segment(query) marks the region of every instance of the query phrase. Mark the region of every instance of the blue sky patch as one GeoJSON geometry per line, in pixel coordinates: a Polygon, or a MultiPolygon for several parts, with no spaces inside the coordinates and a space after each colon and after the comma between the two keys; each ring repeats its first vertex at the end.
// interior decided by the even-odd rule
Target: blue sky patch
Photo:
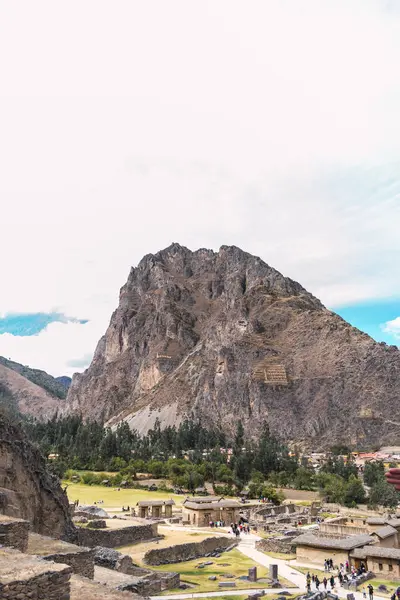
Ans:
{"type": "Polygon", "coordinates": [[[0,335],[7,333],[17,336],[31,336],[39,334],[43,330],[50,324],[55,322],[66,323],[70,322],[84,324],[88,322],[87,320],[71,318],[61,313],[54,312],[52,313],[12,313],[0,318],[0,335]]]}
{"type": "Polygon", "coordinates": [[[383,330],[383,325],[389,321],[393,320],[400,316],[400,299],[395,300],[391,300],[368,302],[338,309],[334,311],[338,314],[352,325],[365,332],[378,341],[383,341],[389,344],[398,344],[398,340],[393,336],[383,330]]]}

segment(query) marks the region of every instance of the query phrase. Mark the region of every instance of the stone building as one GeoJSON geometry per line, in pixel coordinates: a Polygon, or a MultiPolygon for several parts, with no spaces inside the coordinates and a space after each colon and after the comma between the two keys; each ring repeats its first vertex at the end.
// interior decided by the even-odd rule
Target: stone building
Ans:
{"type": "Polygon", "coordinates": [[[208,526],[211,521],[224,521],[228,524],[233,523],[237,523],[240,517],[241,505],[236,501],[226,500],[220,499],[215,501],[201,502],[194,501],[195,499],[188,499],[184,501],[182,509],[183,515],[183,523],[189,524],[201,527],[208,526]]]}
{"type": "Polygon", "coordinates": [[[175,504],[174,500],[172,499],[166,501],[161,500],[157,501],[141,501],[137,503],[138,509],[139,514],[137,515],[141,518],[151,518],[155,519],[164,518],[172,518],[172,508],[175,504]]]}
{"type": "Polygon", "coordinates": [[[338,539],[336,538],[318,537],[317,535],[306,533],[294,539],[293,543],[296,547],[296,558],[297,562],[302,563],[313,564],[321,566],[326,559],[332,559],[335,565],[349,561],[350,563],[350,553],[356,549],[361,548],[374,542],[374,538],[367,534],[356,535],[338,539]]]}
{"type": "Polygon", "coordinates": [[[372,571],[377,577],[390,580],[400,580],[400,549],[396,548],[387,548],[373,545],[369,545],[363,548],[355,548],[350,554],[350,562],[358,568],[362,562],[366,565],[368,571],[372,571]]]}

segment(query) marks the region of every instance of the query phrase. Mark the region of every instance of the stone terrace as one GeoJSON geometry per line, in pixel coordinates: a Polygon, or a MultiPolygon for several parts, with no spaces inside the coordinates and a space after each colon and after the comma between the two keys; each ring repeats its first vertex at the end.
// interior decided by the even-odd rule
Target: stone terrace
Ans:
{"type": "Polygon", "coordinates": [[[0,598],[7,600],[34,600],[38,599],[55,600],[70,600],[70,579],[72,568],[66,565],[45,562],[23,554],[16,550],[0,548],[0,598]]]}
{"type": "Polygon", "coordinates": [[[29,521],[27,521],[2,515],[0,515],[0,545],[16,548],[22,552],[26,550],[28,542],[29,521]]]}
{"type": "Polygon", "coordinates": [[[29,534],[27,554],[39,556],[46,560],[52,561],[68,565],[72,567],[74,573],[86,577],[93,579],[94,571],[94,550],[87,548],[78,546],[59,540],[32,533],[29,534]]]}

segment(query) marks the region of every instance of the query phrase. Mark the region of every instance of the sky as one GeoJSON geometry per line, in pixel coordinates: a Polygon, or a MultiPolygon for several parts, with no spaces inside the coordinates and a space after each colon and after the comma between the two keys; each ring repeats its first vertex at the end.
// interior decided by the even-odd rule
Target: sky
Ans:
{"type": "Polygon", "coordinates": [[[176,241],[192,249],[236,245],[255,254],[308,289],[328,307],[377,339],[393,344],[400,343],[400,13],[398,0],[223,0],[70,0],[67,4],[50,0],[0,0],[0,283],[0,355],[62,376],[87,368],[99,337],[104,333],[130,269],[143,257],[176,241]]]}

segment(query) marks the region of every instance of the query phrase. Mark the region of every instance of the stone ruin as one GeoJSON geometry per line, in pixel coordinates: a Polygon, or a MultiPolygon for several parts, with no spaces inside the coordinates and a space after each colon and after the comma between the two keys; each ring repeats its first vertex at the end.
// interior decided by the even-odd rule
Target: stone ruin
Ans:
{"type": "Polygon", "coordinates": [[[30,532],[28,521],[0,515],[0,537],[2,545],[0,547],[0,598],[11,600],[38,600],[42,598],[49,600],[78,600],[78,590],[82,585],[83,580],[91,580],[99,586],[94,598],[106,598],[110,591],[128,592],[131,599],[133,594],[140,596],[160,593],[165,590],[180,587],[180,574],[169,572],[160,572],[141,568],[133,564],[131,557],[109,548],[87,548],[30,532]],[[107,591],[103,586],[109,586],[107,591]]]}
{"type": "Polygon", "coordinates": [[[287,530],[293,530],[299,525],[311,524],[315,522],[321,509],[320,503],[312,503],[311,507],[305,507],[290,503],[277,506],[270,504],[266,504],[254,507],[248,510],[247,517],[251,525],[261,526],[262,525],[265,531],[278,532],[287,532],[287,530]]]}
{"type": "MultiPolygon", "coordinates": [[[[99,555],[99,540],[103,546],[113,546],[137,543],[157,537],[157,523],[116,529],[89,529],[75,526],[72,520],[69,502],[57,479],[47,472],[45,462],[39,453],[30,443],[19,427],[9,422],[4,416],[0,416],[0,598],[6,600],[113,600],[125,598],[142,600],[142,594],[158,593],[166,589],[179,587],[179,574],[153,571],[136,567],[130,557],[102,548],[99,555]],[[111,552],[113,556],[112,561],[105,558],[111,552]]],[[[98,519],[99,515],[89,510],[88,514],[98,519]]]]}

